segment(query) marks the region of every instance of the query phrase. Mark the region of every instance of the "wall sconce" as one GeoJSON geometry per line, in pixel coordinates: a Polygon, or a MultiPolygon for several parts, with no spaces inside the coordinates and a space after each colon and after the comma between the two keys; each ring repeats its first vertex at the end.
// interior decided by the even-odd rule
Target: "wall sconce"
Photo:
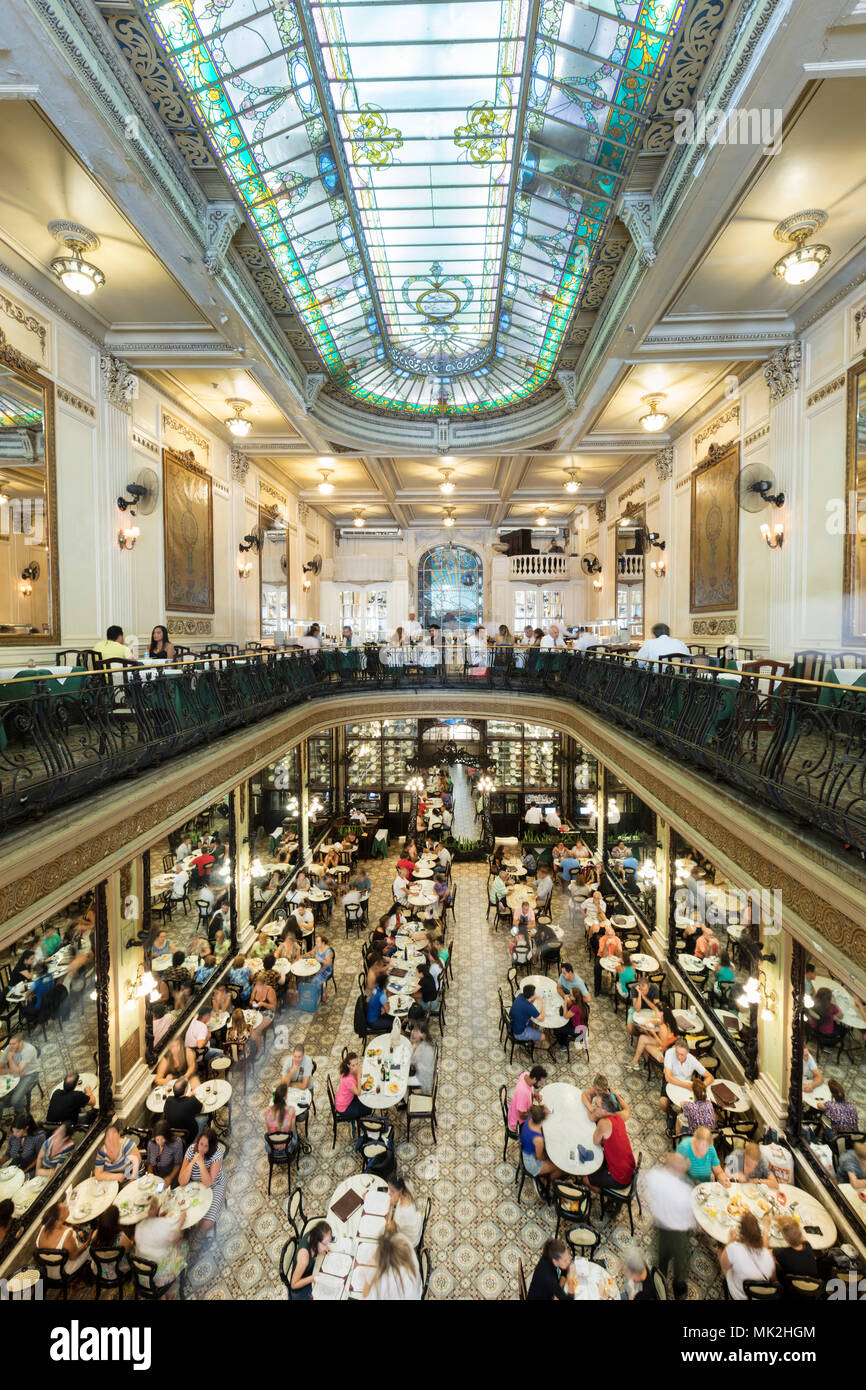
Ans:
{"type": "Polygon", "coordinates": [[[760,528],[761,534],[767,545],[771,549],[777,549],[782,547],[784,543],[784,525],[780,521],[771,526],[767,523],[762,523],[760,528]]]}
{"type": "Polygon", "coordinates": [[[424,791],[425,787],[424,779],[418,775],[409,778],[404,789],[408,792],[420,794],[424,791]]]}
{"type": "Polygon", "coordinates": [[[244,580],[248,579],[252,570],[252,561],[239,558],[238,561],[238,577],[244,580]]]}
{"type": "Polygon", "coordinates": [[[136,525],[122,527],[118,532],[118,543],[121,550],[131,550],[133,549],[140,534],[140,528],[136,525]]]}
{"type": "Polygon", "coordinates": [[[603,582],[601,577],[596,577],[593,581],[593,587],[595,591],[601,591],[603,587],[603,582]]]}
{"type": "Polygon", "coordinates": [[[323,806],[318,797],[314,797],[309,806],[307,814],[309,819],[313,819],[317,814],[323,810],[323,806]]]}
{"type": "Polygon", "coordinates": [[[244,536],[243,542],[239,543],[238,551],[245,552],[255,549],[260,553],[261,547],[261,539],[259,535],[255,533],[249,533],[244,536]]]}
{"type": "Polygon", "coordinates": [[[19,592],[24,597],[31,597],[33,590],[33,583],[39,578],[40,572],[39,562],[33,561],[24,568],[21,573],[21,582],[19,585],[19,592]]]}
{"type": "Polygon", "coordinates": [[[663,578],[666,574],[666,560],[663,556],[661,559],[651,561],[650,566],[653,573],[657,578],[663,578]]]}
{"type": "Polygon", "coordinates": [[[305,591],[309,591],[311,587],[311,581],[305,576],[302,582],[302,589],[305,591]]]}
{"type": "Polygon", "coordinates": [[[126,997],[123,1007],[127,1009],[133,1009],[139,999],[147,997],[151,1003],[158,1003],[161,997],[154,977],[150,971],[145,971],[140,962],[134,979],[127,982],[126,987],[126,997]]]}

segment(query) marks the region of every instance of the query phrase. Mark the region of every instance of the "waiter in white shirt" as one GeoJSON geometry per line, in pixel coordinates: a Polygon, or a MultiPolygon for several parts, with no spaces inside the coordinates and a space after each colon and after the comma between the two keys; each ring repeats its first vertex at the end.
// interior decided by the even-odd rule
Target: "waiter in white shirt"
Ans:
{"type": "Polygon", "coordinates": [[[549,633],[543,636],[540,644],[541,648],[555,648],[562,649],[565,645],[563,640],[560,635],[560,628],[556,625],[551,625],[549,633]]]}
{"type": "Polygon", "coordinates": [[[589,647],[599,645],[599,638],[584,628],[579,628],[571,646],[572,651],[584,650],[589,647]]]}
{"type": "Polygon", "coordinates": [[[404,630],[406,636],[411,640],[419,640],[423,634],[423,630],[421,625],[417,620],[415,612],[410,611],[408,617],[408,621],[404,630]]]}
{"type": "Polygon", "coordinates": [[[545,821],[549,827],[557,830],[561,829],[561,820],[555,807],[550,807],[545,810],[544,817],[545,821]]]}
{"type": "Polygon", "coordinates": [[[688,647],[678,639],[671,638],[669,627],[663,623],[656,623],[652,628],[652,638],[644,642],[636,654],[635,660],[655,660],[676,655],[691,656],[688,647]]]}
{"type": "Polygon", "coordinates": [[[531,825],[540,825],[542,822],[542,810],[540,806],[536,805],[531,805],[528,809],[525,815],[525,823],[531,825]]]}

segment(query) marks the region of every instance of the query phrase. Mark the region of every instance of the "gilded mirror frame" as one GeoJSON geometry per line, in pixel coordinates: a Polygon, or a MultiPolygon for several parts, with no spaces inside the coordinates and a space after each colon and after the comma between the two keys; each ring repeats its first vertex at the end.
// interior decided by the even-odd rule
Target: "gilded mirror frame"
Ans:
{"type": "Polygon", "coordinates": [[[857,542],[860,538],[863,548],[863,574],[861,588],[861,603],[866,604],[866,449],[862,468],[863,484],[858,489],[857,443],[858,396],[861,391],[866,397],[866,356],[860,361],[850,368],[847,375],[846,438],[845,528],[843,574],[843,626],[842,639],[845,646],[866,647],[866,620],[862,625],[862,631],[858,632],[855,611],[857,587],[857,542]]]}

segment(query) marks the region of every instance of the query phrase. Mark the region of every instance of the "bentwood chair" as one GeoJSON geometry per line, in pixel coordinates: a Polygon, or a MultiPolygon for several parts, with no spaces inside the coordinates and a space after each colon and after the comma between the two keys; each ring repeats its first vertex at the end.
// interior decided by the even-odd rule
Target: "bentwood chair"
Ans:
{"type": "Polygon", "coordinates": [[[510,1141],[519,1141],[520,1137],[519,1128],[511,1128],[508,1121],[508,1103],[507,1088],[505,1084],[502,1084],[499,1089],[499,1095],[500,1103],[503,1119],[504,1133],[503,1154],[503,1162],[505,1162],[507,1154],[507,1146],[510,1141]]]}
{"type": "Polygon", "coordinates": [[[406,1108],[406,1138],[408,1144],[411,1124],[413,1120],[417,1123],[429,1123],[434,1143],[437,1142],[435,1125],[436,1113],[436,1103],[438,1092],[438,1076],[434,1082],[432,1095],[425,1095],[414,1092],[409,1092],[406,1108]]]}
{"type": "Polygon", "coordinates": [[[657,1301],[667,1301],[668,1297],[667,1287],[665,1279],[658,1268],[654,1266],[649,1270],[649,1276],[652,1280],[656,1296],[657,1301]]]}
{"type": "Polygon", "coordinates": [[[291,1190],[291,1169],[292,1163],[297,1161],[300,1150],[300,1145],[297,1136],[289,1133],[269,1133],[264,1136],[267,1153],[269,1175],[267,1191],[270,1196],[273,1171],[275,1166],[285,1167],[287,1175],[287,1190],[291,1190]],[[292,1146],[293,1139],[297,1140],[292,1146]]]}
{"type": "Polygon", "coordinates": [[[337,1111],[335,1101],[335,1094],[333,1084],[329,1075],[326,1080],[327,1093],[332,1117],[333,1129],[332,1150],[336,1145],[337,1132],[339,1124],[347,1124],[354,1126],[353,1118],[337,1111]]]}
{"type": "Polygon", "coordinates": [[[743,1287],[747,1301],[779,1301],[782,1296],[782,1286],[778,1282],[753,1280],[743,1280],[743,1287]]]}
{"type": "Polygon", "coordinates": [[[124,1258],[124,1251],[118,1247],[101,1250],[92,1248],[91,1254],[95,1267],[92,1273],[92,1282],[96,1291],[95,1298],[98,1302],[102,1290],[118,1292],[119,1300],[123,1302],[123,1290],[125,1277],[119,1268],[120,1261],[124,1258]]]}
{"type": "Polygon", "coordinates": [[[567,1226],[587,1223],[591,1210],[591,1195],[587,1189],[577,1186],[566,1180],[560,1180],[553,1183],[553,1198],[557,1218],[554,1236],[558,1237],[563,1221],[567,1226]]]}
{"type": "Polygon", "coordinates": [[[50,1250],[36,1248],[33,1252],[33,1256],[42,1276],[44,1291],[59,1290],[65,1302],[68,1297],[68,1290],[74,1279],[75,1275],[69,1273],[67,1269],[69,1258],[68,1252],[64,1250],[50,1250]]]}
{"type": "Polygon", "coordinates": [[[797,1275],[784,1275],[782,1282],[785,1291],[791,1298],[820,1300],[826,1298],[826,1281],[817,1276],[797,1275]]]}
{"type": "Polygon", "coordinates": [[[518,1287],[519,1301],[527,1301],[528,1295],[527,1287],[522,1259],[518,1259],[518,1287]]]}
{"type": "Polygon", "coordinates": [[[600,1211],[604,1212],[605,1201],[610,1201],[617,1207],[626,1206],[628,1211],[631,1235],[634,1236],[634,1226],[632,1208],[633,1202],[637,1202],[638,1211],[642,1216],[642,1209],[637,1186],[642,1160],[642,1154],[639,1154],[633,1175],[629,1184],[620,1188],[607,1188],[602,1190],[599,1195],[600,1203],[600,1211]]]}
{"type": "Polygon", "coordinates": [[[136,1300],[156,1301],[162,1298],[177,1283],[181,1301],[184,1297],[184,1272],[180,1272],[176,1279],[165,1285],[158,1285],[154,1282],[158,1267],[155,1261],[142,1258],[131,1251],[128,1257],[134,1285],[134,1295],[136,1300]]]}
{"type": "Polygon", "coordinates": [[[427,1298],[431,1273],[429,1252],[425,1249],[421,1249],[418,1258],[422,1289],[421,1294],[421,1301],[427,1298]]]}
{"type": "Polygon", "coordinates": [[[294,1267],[297,1250],[298,1239],[293,1237],[286,1241],[280,1253],[279,1266],[279,1276],[281,1281],[286,1289],[288,1300],[293,1301],[291,1286],[291,1278],[294,1267]]]}

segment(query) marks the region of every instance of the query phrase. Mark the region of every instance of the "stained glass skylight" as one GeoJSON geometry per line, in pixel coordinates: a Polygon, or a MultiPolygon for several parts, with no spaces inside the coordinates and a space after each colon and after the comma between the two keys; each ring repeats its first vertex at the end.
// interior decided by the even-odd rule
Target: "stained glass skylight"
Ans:
{"type": "Polygon", "coordinates": [[[460,0],[149,0],[150,20],[315,349],[334,383],[357,402],[402,414],[467,416],[499,409],[527,399],[550,378],[642,132],[643,123],[687,0],[460,0]]]}

